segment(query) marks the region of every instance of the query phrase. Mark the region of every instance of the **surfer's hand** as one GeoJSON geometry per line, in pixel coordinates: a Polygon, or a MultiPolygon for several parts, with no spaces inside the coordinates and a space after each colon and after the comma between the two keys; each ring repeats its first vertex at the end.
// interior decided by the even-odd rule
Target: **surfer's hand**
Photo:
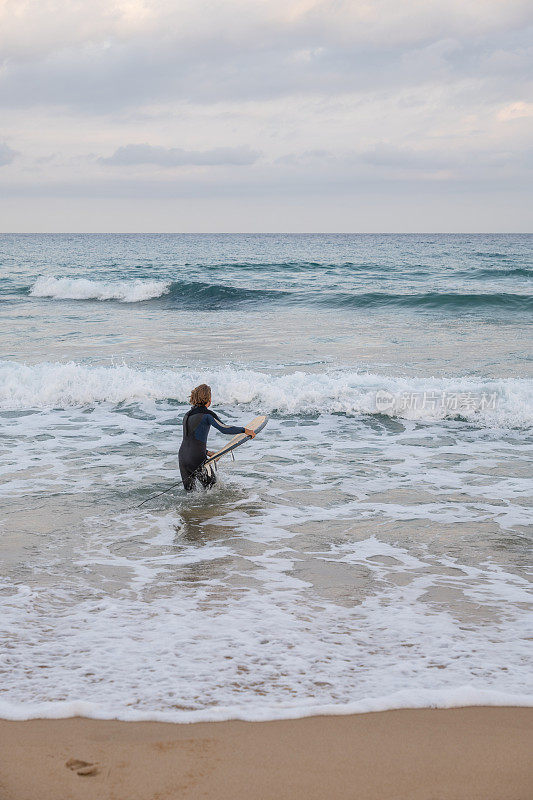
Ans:
{"type": "Polygon", "coordinates": [[[245,434],[253,439],[254,437],[255,439],[256,434],[252,429],[245,428],[245,434]]]}
{"type": "Polygon", "coordinates": [[[214,455],[214,451],[211,451],[207,450],[206,453],[207,451],[207,456],[210,457],[214,455]]]}

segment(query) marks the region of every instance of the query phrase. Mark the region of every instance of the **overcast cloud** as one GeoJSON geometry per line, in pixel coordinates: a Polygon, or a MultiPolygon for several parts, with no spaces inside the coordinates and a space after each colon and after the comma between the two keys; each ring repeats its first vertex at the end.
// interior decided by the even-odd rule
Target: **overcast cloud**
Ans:
{"type": "Polygon", "coordinates": [[[455,230],[530,230],[528,194],[532,179],[531,4],[522,0],[478,0],[470,5],[456,0],[378,0],[373,2],[298,0],[91,0],[0,0],[0,180],[3,185],[1,212],[3,230],[133,230],[140,224],[147,230],[455,230]],[[39,205],[39,197],[53,201],[46,209],[39,205]]]}
{"type": "Polygon", "coordinates": [[[16,155],[16,151],[11,148],[6,144],[0,142],[0,167],[11,163],[14,159],[16,155]]]}
{"type": "Polygon", "coordinates": [[[101,163],[119,166],[125,166],[137,164],[152,164],[165,167],[171,167],[189,165],[203,166],[230,165],[249,165],[257,161],[259,154],[247,147],[221,147],[203,151],[190,151],[179,148],[154,147],[147,144],[131,144],[118,148],[110,157],[101,159],[101,163]]]}

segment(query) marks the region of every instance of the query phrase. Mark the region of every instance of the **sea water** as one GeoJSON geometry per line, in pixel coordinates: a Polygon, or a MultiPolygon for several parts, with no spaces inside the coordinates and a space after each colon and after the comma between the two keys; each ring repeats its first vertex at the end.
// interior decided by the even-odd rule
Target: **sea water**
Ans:
{"type": "MultiPolygon", "coordinates": [[[[531,331],[532,236],[516,235],[3,235],[0,239],[0,536],[2,559],[0,591],[0,716],[15,718],[70,715],[186,721],[234,717],[252,719],[402,707],[531,702],[530,666],[531,426],[533,418],[531,331]],[[179,481],[178,462],[182,418],[190,389],[203,381],[213,386],[213,407],[229,424],[244,424],[261,412],[271,416],[262,434],[221,463],[216,489],[186,496],[180,485],[141,506],[141,502],[179,481]]],[[[213,430],[208,446],[215,448],[226,440],[213,430]]]]}

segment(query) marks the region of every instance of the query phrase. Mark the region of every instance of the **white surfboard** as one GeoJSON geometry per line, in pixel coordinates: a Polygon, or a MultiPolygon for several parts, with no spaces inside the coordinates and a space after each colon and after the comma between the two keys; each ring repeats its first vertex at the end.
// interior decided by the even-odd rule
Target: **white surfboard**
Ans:
{"type": "MultiPolygon", "coordinates": [[[[253,438],[243,433],[241,433],[232,438],[225,446],[215,453],[204,462],[204,466],[213,462],[217,462],[221,457],[237,448],[245,442],[253,438]]],[[[265,427],[268,421],[268,417],[263,415],[257,417],[245,426],[247,428],[252,430],[257,434],[265,427]]]]}

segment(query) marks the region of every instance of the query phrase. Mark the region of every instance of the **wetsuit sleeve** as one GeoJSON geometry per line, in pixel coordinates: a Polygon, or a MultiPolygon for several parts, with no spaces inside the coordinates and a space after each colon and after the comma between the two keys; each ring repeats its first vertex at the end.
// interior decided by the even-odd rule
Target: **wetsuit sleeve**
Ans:
{"type": "Polygon", "coordinates": [[[214,426],[218,430],[224,434],[233,435],[245,432],[245,428],[241,427],[225,425],[217,418],[210,416],[210,425],[214,426]]]}

